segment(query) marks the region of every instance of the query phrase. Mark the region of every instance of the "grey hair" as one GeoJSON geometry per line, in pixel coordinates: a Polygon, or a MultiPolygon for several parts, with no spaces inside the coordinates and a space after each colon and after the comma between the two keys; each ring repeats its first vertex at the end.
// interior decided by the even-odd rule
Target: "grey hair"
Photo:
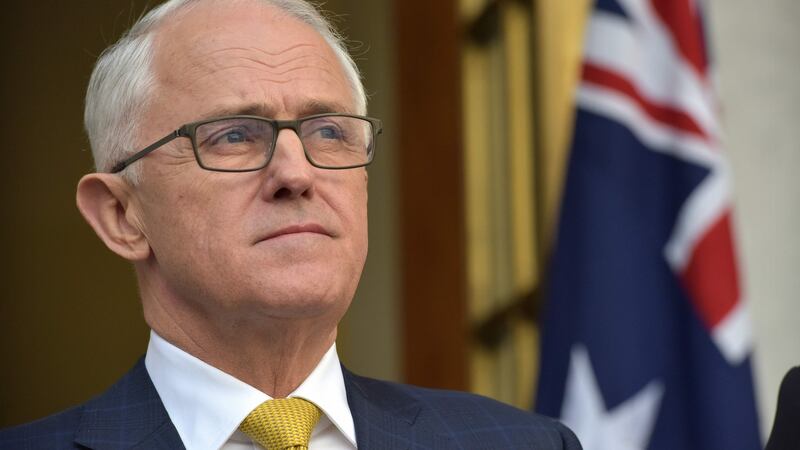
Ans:
{"type": "MultiPolygon", "coordinates": [[[[196,3],[201,0],[169,0],[150,11],[136,22],[119,40],[100,55],[92,73],[87,90],[84,121],[97,172],[109,172],[114,165],[138,149],[132,148],[138,135],[142,115],[156,83],[153,65],[155,51],[153,43],[153,32],[164,20],[196,3]]],[[[344,39],[314,5],[304,0],[258,0],[262,3],[276,7],[291,16],[309,25],[320,34],[336,55],[351,86],[357,114],[366,114],[366,97],[359,70],[349,53],[344,39]]],[[[141,175],[140,165],[133,164],[122,173],[132,183],[137,183],[141,175]]]]}

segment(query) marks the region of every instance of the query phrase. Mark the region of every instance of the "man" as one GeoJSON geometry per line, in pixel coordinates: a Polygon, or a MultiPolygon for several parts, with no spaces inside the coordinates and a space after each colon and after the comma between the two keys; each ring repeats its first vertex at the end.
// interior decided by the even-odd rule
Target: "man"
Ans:
{"type": "Polygon", "coordinates": [[[334,344],[337,326],[354,294],[367,253],[367,165],[371,160],[381,122],[365,117],[366,101],[357,71],[342,45],[316,11],[301,0],[172,0],[150,12],[98,60],[87,94],[86,125],[99,171],[81,178],[76,198],[80,211],[107,247],[135,265],[146,321],[153,331],[145,358],[107,392],[85,404],[56,415],[0,434],[0,448],[191,449],[310,448],[507,448],[580,449],[574,435],[561,424],[477,396],[410,387],[359,377],[340,367],[334,344]]]}

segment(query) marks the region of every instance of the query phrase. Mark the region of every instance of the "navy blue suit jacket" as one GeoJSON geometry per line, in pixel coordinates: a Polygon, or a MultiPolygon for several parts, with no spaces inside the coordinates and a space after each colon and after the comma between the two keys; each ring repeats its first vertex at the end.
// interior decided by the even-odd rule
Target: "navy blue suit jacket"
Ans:
{"type": "MultiPolygon", "coordinates": [[[[426,389],[360,377],[343,369],[348,401],[354,419],[358,449],[507,449],[578,450],[581,446],[571,431],[556,421],[528,413],[480,396],[457,392],[426,389]]],[[[87,449],[102,450],[121,449],[164,450],[185,449],[163,405],[141,360],[137,365],[105,393],[84,404],[32,423],[0,431],[0,450],[87,449]]]]}

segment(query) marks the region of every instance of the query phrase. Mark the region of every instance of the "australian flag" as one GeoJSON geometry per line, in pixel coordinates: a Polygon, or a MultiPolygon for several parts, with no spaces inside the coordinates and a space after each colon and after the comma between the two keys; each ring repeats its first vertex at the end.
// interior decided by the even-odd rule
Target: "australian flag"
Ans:
{"type": "Polygon", "coordinates": [[[537,411],[563,419],[578,435],[586,450],[718,450],[761,449],[751,371],[752,342],[745,299],[740,291],[731,224],[730,168],[721,150],[717,106],[703,24],[703,5],[697,0],[597,0],[587,28],[581,81],[578,89],[576,122],[555,251],[550,270],[549,292],[543,327],[541,371],[536,404],[537,411]]]}

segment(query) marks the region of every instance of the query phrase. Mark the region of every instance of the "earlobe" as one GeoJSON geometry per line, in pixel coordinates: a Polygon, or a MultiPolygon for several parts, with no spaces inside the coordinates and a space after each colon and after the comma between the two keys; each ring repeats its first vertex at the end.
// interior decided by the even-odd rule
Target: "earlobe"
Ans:
{"type": "Polygon", "coordinates": [[[150,246],[142,229],[135,221],[136,213],[129,208],[133,207],[131,187],[127,182],[117,175],[100,173],[93,173],[84,176],[78,183],[76,199],[78,208],[85,219],[108,248],[122,257],[131,261],[138,261],[146,259],[150,252],[150,246]]]}

